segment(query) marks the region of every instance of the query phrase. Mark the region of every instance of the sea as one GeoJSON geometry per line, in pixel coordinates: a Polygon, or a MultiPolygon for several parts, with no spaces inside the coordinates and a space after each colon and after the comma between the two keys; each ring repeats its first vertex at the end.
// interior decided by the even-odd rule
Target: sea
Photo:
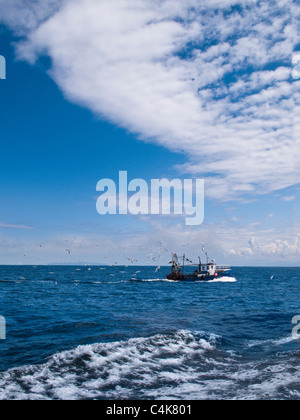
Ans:
{"type": "Polygon", "coordinates": [[[196,281],[176,282],[166,280],[169,267],[75,266],[0,266],[0,314],[6,321],[5,339],[0,340],[0,400],[7,400],[259,400],[298,400],[300,396],[300,341],[291,320],[300,314],[299,290],[300,280],[300,268],[246,267],[233,267],[228,276],[207,282],[196,281]]]}

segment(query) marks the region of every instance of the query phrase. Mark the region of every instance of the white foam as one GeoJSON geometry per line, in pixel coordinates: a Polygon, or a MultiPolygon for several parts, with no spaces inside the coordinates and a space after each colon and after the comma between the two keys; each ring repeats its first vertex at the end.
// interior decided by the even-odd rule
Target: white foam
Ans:
{"type": "Polygon", "coordinates": [[[210,283],[223,282],[225,283],[226,282],[235,282],[237,281],[235,277],[229,277],[225,276],[223,277],[216,277],[215,279],[207,281],[210,283]]]}
{"type": "MultiPolygon", "coordinates": [[[[122,389],[121,395],[128,398],[136,392],[142,393],[144,397],[147,396],[147,387],[155,387],[160,386],[167,380],[177,383],[182,381],[183,369],[186,363],[196,357],[197,363],[205,363],[205,354],[215,348],[206,338],[197,338],[191,332],[183,330],[173,334],[166,334],[158,335],[147,338],[137,338],[122,342],[104,343],[77,347],[76,349],[55,354],[44,365],[31,366],[16,368],[0,374],[0,399],[58,399],[109,398],[119,398],[122,389]]],[[[187,373],[186,381],[191,373],[187,373]]]]}
{"type": "Polygon", "coordinates": [[[267,347],[274,346],[278,346],[282,345],[295,341],[295,340],[291,335],[288,336],[283,338],[276,339],[258,340],[252,340],[246,343],[248,348],[259,346],[267,347]]]}
{"type": "Polygon", "coordinates": [[[243,359],[218,349],[220,337],[212,334],[196,333],[181,329],[175,333],[160,334],[146,338],[135,338],[123,341],[80,346],[72,350],[55,354],[45,364],[16,368],[0,374],[0,399],[29,399],[33,400],[50,399],[74,400],[79,399],[175,399],[250,399],[275,398],[279,395],[296,399],[300,399],[300,368],[294,359],[272,358],[247,362],[243,359]]]}
{"type": "Polygon", "coordinates": [[[159,278],[155,278],[151,279],[142,279],[138,281],[147,282],[174,282],[172,283],[176,282],[176,281],[164,278],[163,279],[159,278]]]}

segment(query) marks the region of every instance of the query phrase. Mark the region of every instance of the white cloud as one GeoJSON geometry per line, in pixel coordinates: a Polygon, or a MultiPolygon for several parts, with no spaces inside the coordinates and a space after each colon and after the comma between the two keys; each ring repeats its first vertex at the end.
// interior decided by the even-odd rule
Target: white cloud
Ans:
{"type": "Polygon", "coordinates": [[[266,257],[277,257],[281,260],[291,261],[295,261],[299,258],[300,250],[300,243],[299,236],[294,236],[287,239],[274,239],[273,241],[267,240],[261,242],[254,240],[249,242],[250,247],[245,249],[247,249],[258,257],[262,257],[266,260],[266,257]]]}
{"type": "Polygon", "coordinates": [[[39,24],[46,20],[59,9],[59,7],[63,4],[64,0],[33,0],[29,1],[19,0],[0,0],[0,20],[9,26],[20,35],[26,35],[30,31],[37,28],[39,24]]]}
{"type": "Polygon", "coordinates": [[[18,55],[32,62],[42,53],[52,57],[52,68],[50,73],[69,100],[87,107],[103,117],[135,133],[143,140],[155,142],[172,150],[186,154],[186,162],[178,169],[206,178],[208,197],[222,199],[236,198],[244,194],[266,193],[299,183],[300,170],[298,164],[300,155],[299,120],[296,113],[300,106],[299,82],[291,83],[291,63],[297,32],[298,5],[290,0],[272,1],[258,3],[251,0],[176,1],[172,0],[79,0],[65,1],[58,12],[59,1],[35,2],[33,7],[24,9],[30,18],[27,23],[20,20],[16,7],[25,3],[15,0],[5,13],[5,20],[13,27],[29,29],[27,40],[18,45],[18,55]],[[238,6],[235,10],[229,6],[238,6]]]}
{"type": "Polygon", "coordinates": [[[84,263],[89,262],[109,264],[132,264],[129,259],[133,257],[138,265],[165,265],[170,261],[171,252],[185,253],[189,259],[196,261],[201,249],[201,244],[205,243],[208,254],[220,264],[245,265],[274,265],[298,264],[300,255],[300,226],[296,223],[291,223],[289,219],[284,220],[276,229],[261,221],[257,222],[253,221],[245,225],[242,221],[235,218],[217,223],[208,222],[196,228],[187,228],[182,220],[172,217],[165,219],[152,216],[140,216],[140,229],[105,229],[99,230],[99,225],[90,226],[90,232],[78,233],[62,233],[50,236],[44,235],[40,238],[34,235],[20,237],[13,231],[5,231],[11,234],[6,237],[0,234],[0,264],[18,263],[27,264],[47,264],[52,262],[65,263],[84,263]]]}
{"type": "Polygon", "coordinates": [[[3,222],[0,221],[0,229],[16,229],[29,230],[33,229],[32,227],[25,225],[15,224],[11,224],[3,222]]]}
{"type": "Polygon", "coordinates": [[[293,195],[289,196],[286,196],[282,197],[283,200],[287,202],[295,200],[296,197],[293,195]]]}

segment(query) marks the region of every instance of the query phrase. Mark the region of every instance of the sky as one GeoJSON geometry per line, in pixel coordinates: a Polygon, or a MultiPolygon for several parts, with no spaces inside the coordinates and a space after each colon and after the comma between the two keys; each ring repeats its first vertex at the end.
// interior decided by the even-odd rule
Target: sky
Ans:
{"type": "Polygon", "coordinates": [[[6,80],[0,80],[0,264],[98,263],[111,264],[139,264],[166,265],[172,252],[196,258],[204,243],[210,256],[221,264],[299,266],[300,250],[299,200],[300,196],[300,80],[295,77],[293,57],[300,52],[299,3],[291,0],[71,0],[0,0],[0,54],[6,59],[6,80]],[[129,180],[138,178],[150,183],[152,179],[205,179],[205,221],[200,226],[186,226],[184,215],[99,215],[96,210],[98,180],[107,178],[118,182],[119,171],[127,171],[129,180]]]}

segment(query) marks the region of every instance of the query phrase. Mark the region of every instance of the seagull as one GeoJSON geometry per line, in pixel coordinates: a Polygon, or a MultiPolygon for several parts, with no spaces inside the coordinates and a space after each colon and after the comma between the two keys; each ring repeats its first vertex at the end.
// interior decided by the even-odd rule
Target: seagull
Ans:
{"type": "Polygon", "coordinates": [[[66,252],[68,252],[69,256],[71,254],[71,250],[67,249],[66,252]]]}
{"type": "Polygon", "coordinates": [[[128,258],[126,259],[132,262],[130,263],[137,262],[137,260],[133,258],[128,258]]]}

